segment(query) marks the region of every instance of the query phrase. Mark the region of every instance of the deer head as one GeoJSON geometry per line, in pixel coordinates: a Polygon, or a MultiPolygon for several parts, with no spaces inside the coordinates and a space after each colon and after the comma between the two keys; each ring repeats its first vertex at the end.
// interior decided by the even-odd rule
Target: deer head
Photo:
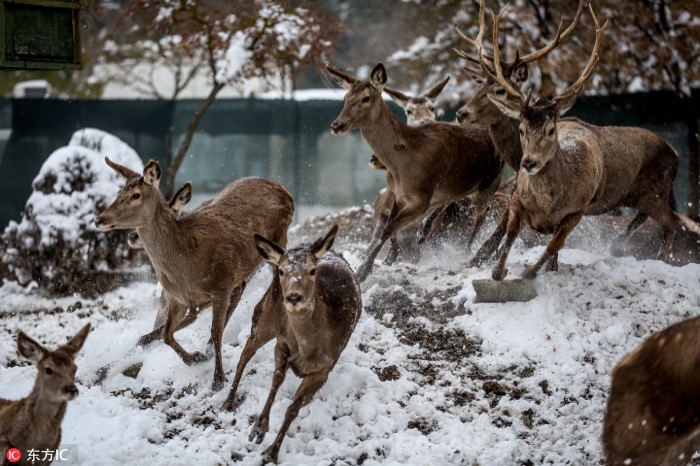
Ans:
{"type": "Polygon", "coordinates": [[[333,225],[330,231],[322,238],[316,241],[309,246],[286,250],[275,243],[259,235],[255,234],[255,241],[259,254],[268,262],[274,266],[280,282],[284,304],[289,313],[297,313],[305,309],[313,310],[316,287],[316,266],[318,262],[331,248],[338,230],[338,225],[333,225]]]}
{"type": "Polygon", "coordinates": [[[481,47],[480,52],[480,63],[485,74],[500,86],[487,94],[488,99],[499,108],[502,113],[509,117],[520,120],[520,139],[523,152],[520,170],[530,175],[535,175],[555,156],[559,143],[557,131],[558,119],[567,112],[574,104],[585,88],[584,86],[590,77],[598,61],[598,51],[602,35],[609,22],[600,27],[591,5],[589,5],[596,32],[595,43],[589,60],[580,77],[563,92],[548,102],[540,105],[530,103],[531,93],[525,98],[519,90],[513,87],[503,73],[499,56],[498,38],[499,22],[503,15],[505,8],[496,17],[492,12],[494,53],[493,58],[495,75],[486,63],[489,58],[481,47]]]}
{"type": "Polygon", "coordinates": [[[421,96],[411,97],[397,90],[385,86],[384,90],[398,105],[404,109],[407,117],[407,124],[410,126],[418,126],[439,119],[445,112],[441,109],[436,109],[435,102],[438,96],[442,91],[450,78],[449,76],[421,96]]]}
{"type": "MultiPolygon", "coordinates": [[[[151,160],[145,165],[142,176],[127,168],[113,162],[106,157],[106,163],[118,173],[125,181],[124,187],[118,192],[116,200],[103,212],[95,220],[95,225],[102,231],[109,231],[115,229],[127,229],[138,228],[150,221],[158,207],[166,206],[158,186],[162,173],[158,161],[151,160]]],[[[189,188],[191,196],[191,185],[189,188]]]]}
{"type": "MultiPolygon", "coordinates": [[[[187,181],[175,194],[168,202],[166,211],[175,219],[179,218],[182,211],[186,205],[190,202],[192,195],[192,183],[187,181]]],[[[141,249],[144,247],[136,231],[132,231],[128,236],[127,241],[130,248],[137,249],[141,249]]]]}
{"type": "Polygon", "coordinates": [[[344,98],[344,106],[341,112],[331,125],[332,133],[338,135],[343,134],[354,128],[361,129],[369,125],[377,117],[382,99],[382,92],[387,81],[387,73],[384,65],[380,62],[372,70],[369,81],[363,81],[339,70],[334,69],[327,64],[326,68],[334,80],[342,87],[348,91],[344,98]]]}
{"type": "Polygon", "coordinates": [[[88,323],[67,343],[52,352],[28,336],[20,330],[17,337],[18,353],[38,367],[38,372],[35,384],[35,393],[40,399],[50,402],[62,402],[69,401],[77,397],[79,393],[75,383],[76,366],[74,360],[82,346],[92,326],[88,323]]]}
{"type": "MultiPolygon", "coordinates": [[[[478,84],[476,91],[469,101],[457,112],[457,120],[461,123],[465,122],[471,124],[476,123],[491,125],[499,122],[502,118],[502,112],[486,97],[491,93],[505,93],[499,84],[487,74],[478,69],[463,67],[472,80],[478,84]]],[[[499,58],[499,63],[504,78],[516,89],[520,89],[527,80],[529,75],[528,63],[542,58],[569,37],[579,22],[582,15],[584,0],[579,0],[577,11],[574,19],[567,29],[562,32],[563,18],[560,22],[555,38],[542,48],[520,57],[517,51],[513,60],[509,62],[499,58]]],[[[485,28],[485,0],[481,0],[479,18],[479,32],[475,39],[469,38],[457,28],[458,34],[470,44],[475,47],[478,54],[483,48],[483,36],[485,28]]],[[[471,55],[461,50],[455,50],[461,57],[475,64],[480,64],[479,56],[471,55]]],[[[494,61],[494,56],[484,54],[489,63],[494,61]]]]}

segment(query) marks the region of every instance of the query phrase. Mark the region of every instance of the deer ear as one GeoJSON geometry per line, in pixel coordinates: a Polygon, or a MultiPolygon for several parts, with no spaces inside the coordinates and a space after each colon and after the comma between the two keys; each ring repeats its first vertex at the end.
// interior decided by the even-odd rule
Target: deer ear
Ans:
{"type": "Polygon", "coordinates": [[[382,62],[379,62],[374,68],[371,72],[370,77],[370,82],[372,86],[376,88],[380,92],[382,92],[383,88],[387,81],[387,73],[385,68],[382,62]]]}
{"type": "Polygon", "coordinates": [[[18,351],[22,356],[35,364],[38,364],[44,356],[46,352],[45,348],[40,344],[28,336],[23,331],[19,331],[17,338],[18,351]]]}
{"type": "Polygon", "coordinates": [[[350,90],[352,86],[358,79],[342,71],[335,69],[329,65],[325,65],[327,70],[335,82],[346,90],[350,90]]]}
{"type": "Polygon", "coordinates": [[[169,202],[169,205],[178,215],[190,201],[192,196],[192,182],[187,182],[174,195],[169,202]]]}
{"type": "Polygon", "coordinates": [[[405,109],[408,104],[410,100],[409,96],[406,95],[397,90],[388,87],[384,87],[383,91],[387,93],[392,99],[395,102],[401,107],[405,109]]]}
{"type": "Polygon", "coordinates": [[[520,89],[527,80],[529,76],[529,69],[526,62],[521,64],[517,67],[515,69],[512,73],[510,77],[510,82],[514,84],[516,89],[520,89]]]}
{"type": "Polygon", "coordinates": [[[143,173],[144,182],[149,185],[153,186],[157,188],[162,175],[162,172],[158,162],[151,159],[144,168],[143,173]]]}
{"type": "Polygon", "coordinates": [[[520,119],[520,107],[519,103],[509,99],[506,97],[502,98],[491,93],[488,93],[487,96],[492,103],[505,115],[511,118],[516,119],[520,119]]]}
{"type": "Polygon", "coordinates": [[[579,90],[576,91],[561,98],[558,97],[552,100],[556,103],[558,116],[560,117],[570,110],[576,102],[581,94],[583,93],[584,88],[582,85],[579,90]]]}
{"type": "Polygon", "coordinates": [[[471,80],[472,80],[478,84],[485,84],[487,80],[482,70],[481,69],[477,70],[467,67],[463,67],[462,69],[467,73],[471,80]]]}
{"type": "Polygon", "coordinates": [[[62,349],[69,353],[74,357],[78,353],[82,347],[91,329],[91,324],[87,323],[75,336],[73,336],[69,342],[62,346],[62,349]]]}
{"type": "Polygon", "coordinates": [[[138,175],[137,173],[121,165],[111,161],[108,157],[105,157],[105,161],[107,165],[117,172],[123,180],[127,180],[133,177],[138,175]]]}
{"type": "Polygon", "coordinates": [[[441,93],[445,86],[449,81],[450,80],[450,76],[449,76],[440,82],[425,94],[424,95],[424,96],[433,100],[437,98],[440,93],[441,93]]]}
{"type": "Polygon", "coordinates": [[[328,233],[322,238],[314,242],[311,246],[311,251],[318,261],[330,250],[333,244],[337,234],[338,230],[338,225],[334,224],[328,233]]]}
{"type": "Polygon", "coordinates": [[[266,261],[276,266],[278,265],[282,257],[286,252],[284,248],[258,234],[254,234],[254,238],[258,252],[266,261]]]}

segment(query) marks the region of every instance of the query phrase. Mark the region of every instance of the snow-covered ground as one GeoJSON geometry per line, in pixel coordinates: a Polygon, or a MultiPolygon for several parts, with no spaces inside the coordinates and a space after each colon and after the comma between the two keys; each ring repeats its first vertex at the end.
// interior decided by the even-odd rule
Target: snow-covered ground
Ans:
{"type": "MultiPolygon", "coordinates": [[[[363,286],[364,311],[353,337],[325,386],[293,424],[279,454],[281,465],[468,465],[603,464],[600,440],[611,368],[650,333],[700,312],[700,264],[673,267],[659,261],[613,258],[604,250],[563,249],[558,273],[543,273],[535,282],[539,296],[528,303],[474,304],[473,279],[490,277],[489,268],[467,268],[467,254],[449,246],[426,255],[421,263],[378,266],[363,286]]],[[[180,465],[259,464],[262,451],[272,442],[300,380],[290,372],[271,411],[270,430],[261,446],[248,441],[249,432],[270,388],[273,366],[273,342],[261,349],[250,363],[238,389],[243,401],[236,413],[219,412],[228,390],[212,393],[213,360],[190,368],[163,342],[136,349],[137,338],[152,329],[160,294],[156,284],[143,280],[91,300],[78,297],[50,299],[7,282],[0,290],[0,329],[6,337],[0,341],[0,397],[19,398],[30,392],[36,369],[18,359],[14,338],[18,329],[53,348],[90,321],[94,328],[77,360],[80,396],[70,403],[63,425],[62,447],[78,453],[77,465],[180,465]],[[123,375],[121,371],[139,361],[144,364],[135,379],[123,375]],[[105,379],[98,385],[98,370],[111,364],[105,379]]],[[[224,363],[229,381],[249,332],[252,309],[267,287],[271,275],[266,265],[253,278],[224,335],[224,363]]],[[[194,324],[176,335],[188,350],[203,350],[209,337],[211,313],[205,311],[194,324]]],[[[527,249],[517,245],[508,260],[511,278],[542,253],[542,246],[527,249]]],[[[363,253],[352,247],[344,255],[354,268],[360,264],[363,253]]],[[[302,234],[292,231],[289,244],[294,244],[302,234]]]]}

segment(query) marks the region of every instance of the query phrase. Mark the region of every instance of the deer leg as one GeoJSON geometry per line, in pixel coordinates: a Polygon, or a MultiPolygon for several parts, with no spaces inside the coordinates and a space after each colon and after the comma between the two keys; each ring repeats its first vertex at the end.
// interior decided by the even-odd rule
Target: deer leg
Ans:
{"type": "Polygon", "coordinates": [[[526,268],[522,273],[522,277],[528,279],[534,279],[541,267],[556,256],[563,246],[567,236],[580,221],[583,216],[583,212],[578,212],[569,215],[562,220],[557,227],[553,237],[548,243],[544,253],[536,263],[526,268]]]}
{"type": "MultiPolygon", "coordinates": [[[[174,331],[174,333],[190,325],[198,318],[199,310],[193,307],[188,307],[185,314],[181,318],[174,331]]],[[[141,337],[138,343],[139,346],[145,346],[154,341],[163,339],[164,329],[165,325],[162,325],[151,332],[141,337]]]]}
{"type": "Polygon", "coordinates": [[[495,280],[500,281],[504,279],[508,271],[506,267],[505,267],[508,254],[514,242],[517,238],[520,232],[521,226],[521,216],[522,206],[520,202],[516,200],[512,200],[508,208],[508,212],[505,216],[507,219],[507,231],[506,240],[501,250],[499,259],[492,271],[492,278],[495,280]]]}
{"type": "Polygon", "coordinates": [[[547,263],[546,267],[546,271],[550,272],[554,272],[558,271],[558,253],[555,253],[550,259],[547,263]]]}
{"type": "Polygon", "coordinates": [[[495,230],[491,235],[482,245],[468,264],[469,267],[477,267],[483,265],[497,250],[503,238],[506,234],[509,221],[509,216],[510,206],[503,211],[503,212],[495,230]]]}
{"type": "Polygon", "coordinates": [[[667,260],[671,251],[673,241],[678,227],[681,221],[677,215],[669,207],[658,217],[657,221],[661,224],[663,233],[663,242],[657,254],[657,259],[665,261],[667,260]]]}
{"type": "Polygon", "coordinates": [[[221,408],[223,411],[233,411],[237,408],[238,404],[235,399],[236,392],[245,368],[250,360],[260,348],[275,337],[279,321],[278,315],[274,312],[274,298],[269,290],[266,294],[256,306],[253,315],[251,333],[242,352],[237,366],[235,376],[231,388],[227,397],[221,408]]]}
{"type": "Polygon", "coordinates": [[[417,234],[417,240],[418,244],[424,243],[430,233],[432,229],[433,224],[438,215],[445,211],[446,206],[439,206],[431,211],[423,220],[417,234]]]}
{"type": "Polygon", "coordinates": [[[235,308],[242,293],[242,286],[239,286],[227,294],[224,299],[220,298],[212,299],[212,308],[213,314],[212,318],[211,335],[215,358],[215,367],[214,376],[212,384],[212,391],[220,391],[224,386],[226,379],[223,368],[222,357],[222,339],[227,317],[230,309],[235,308]],[[230,298],[238,297],[235,301],[230,298]],[[236,292],[237,288],[241,290],[236,292]]]}
{"type": "Polygon", "coordinates": [[[399,244],[396,234],[389,239],[389,249],[383,261],[383,264],[388,266],[394,263],[398,257],[401,250],[399,244]]]}
{"type": "Polygon", "coordinates": [[[289,349],[286,344],[278,340],[275,350],[275,370],[273,377],[271,389],[262,411],[255,423],[249,437],[249,441],[254,441],[259,445],[262,441],[269,428],[269,414],[277,393],[285,378],[288,367],[289,349]]]}
{"type": "Polygon", "coordinates": [[[639,212],[630,223],[626,226],[625,230],[616,237],[613,241],[611,249],[611,253],[616,256],[620,256],[623,255],[623,245],[628,238],[644,223],[649,216],[645,213],[639,212]]]}
{"type": "MultiPolygon", "coordinates": [[[[234,289],[231,295],[224,325],[224,329],[226,327],[241,298],[246,286],[245,280],[241,285],[235,288],[234,289]]],[[[213,344],[213,339],[210,335],[210,338],[207,343],[207,349],[211,348],[213,344]]]]}
{"type": "Polygon", "coordinates": [[[425,201],[418,199],[410,202],[401,209],[397,209],[396,201],[392,209],[392,215],[387,222],[380,236],[373,238],[368,249],[368,254],[366,259],[356,271],[356,276],[359,282],[363,282],[371,272],[374,264],[374,261],[382,246],[391,236],[396,234],[400,229],[425,213],[429,206],[429,196],[425,201]]]}
{"type": "Polygon", "coordinates": [[[279,450],[289,428],[291,424],[297,417],[301,408],[312,402],[314,396],[327,380],[329,371],[322,371],[304,377],[296,393],[293,401],[287,409],[283,423],[279,430],[278,434],[273,442],[265,451],[263,455],[266,461],[277,463],[279,450]]]}
{"type": "Polygon", "coordinates": [[[184,305],[174,300],[170,300],[168,307],[168,317],[162,332],[164,342],[174,350],[182,359],[188,365],[199,363],[207,360],[207,356],[200,352],[191,353],[187,352],[174,338],[174,334],[178,326],[183,320],[187,307],[184,305]]]}

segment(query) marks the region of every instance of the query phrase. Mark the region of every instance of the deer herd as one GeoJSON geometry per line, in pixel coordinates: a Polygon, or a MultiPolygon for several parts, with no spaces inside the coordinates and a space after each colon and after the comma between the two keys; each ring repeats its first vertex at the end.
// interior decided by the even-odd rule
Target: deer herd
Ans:
{"type": "MultiPolygon", "coordinates": [[[[456,31],[475,51],[455,50],[469,65],[463,69],[477,85],[474,94],[457,113],[457,122],[441,122],[435,103],[449,76],[421,97],[411,97],[387,87],[388,75],[383,63],[376,64],[366,81],[327,65],[328,74],[347,91],[342,110],[330,127],[337,136],[358,128],[373,152],[369,165],[386,173],[387,186],[375,204],[375,225],[364,261],[354,273],[343,257],[331,249],[338,231],[337,224],[313,243],[287,249],[287,232],[294,215],[294,200],[281,184],[253,176],[232,182],[214,198],[185,213],[184,208],[192,198],[192,185],[188,182],[167,202],[158,187],[162,171],[152,159],[139,174],[106,158],[106,163],[125,181],[114,202],[94,219],[99,230],[129,229],[129,246],[146,250],[163,290],[154,330],[140,337],[139,346],[163,339],[188,366],[214,358],[213,391],[222,390],[226,381],[222,355],[222,334],[252,275],[265,260],[272,269],[271,284],[253,311],[250,335],[239,359],[231,389],[220,409],[233,412],[242,401],[235,396],[247,364],[259,348],[275,338],[273,383],[261,413],[254,424],[249,439],[261,443],[268,429],[271,406],[289,368],[302,380],[273,443],[264,452],[265,461],[277,462],[281,445],[292,422],[326,382],[354,330],[362,311],[360,284],[370,275],[383,244],[390,243],[383,265],[389,265],[401,254],[397,234],[411,225],[421,244],[430,233],[432,222],[454,203],[469,203],[475,216],[466,246],[469,250],[483,224],[489,202],[500,188],[505,163],[517,172],[506,189],[507,204],[493,232],[468,262],[473,267],[495,260],[491,278],[500,282],[508,275],[506,259],[524,223],[538,232],[553,235],[540,258],[522,272],[523,278],[533,279],[542,269],[557,271],[559,250],[584,215],[599,215],[625,206],[638,212],[616,241],[625,242],[650,217],[662,227],[663,241],[656,258],[665,260],[680,224],[698,233],[697,224],[673,210],[673,185],[680,158],[668,142],[648,130],[634,127],[598,126],[564,116],[582,94],[599,60],[598,54],[608,21],[601,25],[589,4],[595,36],[589,59],[575,82],[551,99],[535,99],[521,90],[529,78],[529,66],[565,42],[573,34],[584,12],[584,1],[579,0],[575,17],[565,31],[561,22],[554,38],[541,49],[505,60],[501,50],[500,26],[505,10],[491,16],[492,32],[491,54],[484,43],[486,7],[481,0],[478,33],[474,39],[456,31]],[[174,333],[194,322],[201,310],[211,306],[213,315],[207,353],[189,352],[176,341],[174,333]],[[405,110],[408,125],[400,122],[383,99],[384,91],[405,110]]],[[[602,439],[607,465],[686,465],[700,445],[700,318],[683,321],[651,336],[614,368],[602,439]]],[[[38,370],[32,394],[18,401],[0,400],[0,449],[57,448],[67,402],[77,396],[75,358],[90,330],[89,323],[72,340],[51,352],[20,331],[16,339],[19,354],[35,364],[38,370]]]]}

